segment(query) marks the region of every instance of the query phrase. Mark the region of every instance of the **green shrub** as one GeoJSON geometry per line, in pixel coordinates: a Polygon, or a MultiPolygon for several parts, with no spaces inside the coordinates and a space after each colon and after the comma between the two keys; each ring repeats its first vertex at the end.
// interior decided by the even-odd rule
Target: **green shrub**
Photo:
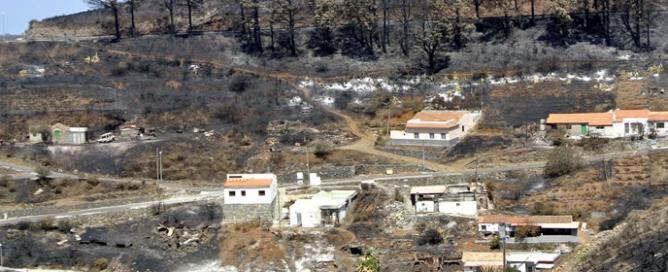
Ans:
{"type": "Polygon", "coordinates": [[[40,179],[44,179],[48,177],[51,173],[51,171],[47,168],[43,166],[39,166],[35,168],[35,171],[40,179]]]}
{"type": "Polygon", "coordinates": [[[376,272],[380,271],[380,262],[373,249],[371,248],[367,248],[369,249],[365,250],[364,256],[360,257],[356,265],[356,271],[359,272],[376,272]]]}
{"type": "Polygon", "coordinates": [[[575,150],[568,147],[562,146],[553,150],[548,156],[548,160],[544,170],[544,175],[548,177],[557,177],[565,175],[570,174],[580,169],[582,165],[582,156],[575,150]]]}
{"type": "Polygon", "coordinates": [[[109,264],[109,262],[107,258],[102,257],[97,259],[96,259],[92,270],[95,271],[102,271],[108,268],[109,264]]]}
{"type": "Polygon", "coordinates": [[[489,244],[491,250],[493,250],[500,249],[501,245],[501,241],[498,235],[495,235],[491,240],[489,244]]]}

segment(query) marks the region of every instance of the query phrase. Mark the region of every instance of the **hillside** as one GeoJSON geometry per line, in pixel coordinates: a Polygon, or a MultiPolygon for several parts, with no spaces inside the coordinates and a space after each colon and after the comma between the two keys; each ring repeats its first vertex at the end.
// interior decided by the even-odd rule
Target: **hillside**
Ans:
{"type": "Polygon", "coordinates": [[[645,211],[636,211],[612,230],[602,232],[597,234],[592,241],[581,247],[566,261],[554,271],[658,271],[666,271],[668,267],[668,261],[665,253],[668,247],[666,240],[666,232],[664,228],[668,223],[668,210],[665,206],[665,200],[656,202],[653,207],[645,211]]]}

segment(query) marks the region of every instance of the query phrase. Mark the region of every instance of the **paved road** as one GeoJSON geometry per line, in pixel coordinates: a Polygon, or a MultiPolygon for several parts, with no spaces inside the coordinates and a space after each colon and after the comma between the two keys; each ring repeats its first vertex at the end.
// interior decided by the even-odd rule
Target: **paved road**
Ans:
{"type": "MultiPolygon", "coordinates": [[[[442,177],[463,176],[472,175],[476,173],[481,174],[487,174],[523,170],[544,168],[547,161],[532,162],[518,163],[509,165],[490,168],[464,169],[455,171],[441,172],[426,172],[419,174],[395,175],[389,176],[385,175],[371,176],[360,176],[352,178],[342,179],[323,180],[321,187],[359,184],[363,181],[368,180],[373,180],[380,183],[389,180],[405,179],[406,180],[436,177],[442,177]]],[[[632,150],[628,151],[613,152],[587,156],[583,158],[585,162],[591,163],[606,160],[622,158],[631,156],[644,155],[653,152],[664,152],[668,151],[668,147],[660,147],[662,148],[632,150]]],[[[301,185],[287,185],[281,187],[287,189],[294,189],[302,187],[301,185]]]]}
{"type": "Polygon", "coordinates": [[[66,211],[59,213],[42,214],[38,215],[21,217],[10,218],[5,220],[0,220],[0,226],[15,224],[21,222],[33,222],[52,217],[56,219],[60,219],[79,216],[87,216],[100,214],[120,212],[129,210],[150,208],[152,206],[160,204],[168,205],[190,203],[209,201],[221,199],[223,195],[223,190],[217,191],[209,191],[191,195],[176,196],[162,200],[156,200],[152,201],[104,207],[70,211],[66,211]]]}
{"type": "MultiPolygon", "coordinates": [[[[164,187],[174,190],[205,190],[198,194],[188,195],[176,196],[163,200],[135,203],[88,209],[69,211],[53,214],[43,214],[32,216],[13,218],[6,220],[0,220],[0,225],[14,224],[23,221],[38,221],[50,217],[54,217],[57,219],[78,216],[82,216],[117,212],[126,210],[148,208],[161,202],[164,204],[174,204],[198,202],[223,198],[223,192],[218,188],[189,187],[184,185],[173,185],[165,184],[164,187]]],[[[475,173],[476,169],[463,169],[463,170],[447,172],[436,172],[406,175],[380,176],[360,176],[348,179],[330,180],[323,180],[321,187],[352,185],[356,185],[365,180],[373,180],[380,183],[387,180],[405,179],[406,180],[445,176],[457,176],[470,175],[475,173]]],[[[646,154],[650,152],[665,152],[668,147],[657,149],[648,149],[609,153],[585,157],[585,161],[594,162],[606,159],[620,158],[625,157],[646,154]]],[[[541,168],[545,166],[545,162],[529,162],[491,168],[479,168],[477,171],[482,174],[519,170],[541,168]]],[[[0,162],[0,167],[8,167],[16,171],[20,171],[18,175],[32,175],[32,170],[28,167],[5,162],[0,162]]],[[[54,173],[53,177],[77,177],[77,176],[64,173],[54,173]]],[[[280,187],[283,189],[292,189],[302,187],[299,185],[286,185],[280,187]]]]}

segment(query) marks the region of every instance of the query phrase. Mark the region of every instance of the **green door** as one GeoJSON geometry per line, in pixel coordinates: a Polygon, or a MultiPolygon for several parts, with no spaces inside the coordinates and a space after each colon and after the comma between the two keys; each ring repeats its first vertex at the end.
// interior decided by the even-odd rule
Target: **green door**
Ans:
{"type": "Polygon", "coordinates": [[[60,130],[57,129],[53,131],[53,139],[56,141],[60,141],[61,135],[62,137],[61,133],[62,134],[60,130]]]}
{"type": "Polygon", "coordinates": [[[582,124],[581,127],[581,134],[583,135],[587,135],[588,133],[588,125],[586,124],[582,124]]]}

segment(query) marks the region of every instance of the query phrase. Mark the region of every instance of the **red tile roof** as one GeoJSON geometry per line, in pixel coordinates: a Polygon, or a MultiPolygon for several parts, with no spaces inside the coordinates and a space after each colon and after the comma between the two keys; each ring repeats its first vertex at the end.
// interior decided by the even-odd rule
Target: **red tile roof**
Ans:
{"type": "Polygon", "coordinates": [[[621,122],[626,118],[646,118],[650,121],[668,121],[668,112],[653,112],[646,109],[624,110],[618,110],[601,113],[578,113],[556,114],[549,114],[546,123],[549,124],[588,124],[592,126],[607,126],[612,125],[613,122],[621,122]]]}
{"type": "Polygon", "coordinates": [[[480,223],[504,223],[514,225],[521,225],[544,224],[551,224],[572,223],[573,221],[572,216],[527,216],[505,215],[486,215],[482,216],[479,216],[478,221],[480,223]]]}
{"type": "Polygon", "coordinates": [[[430,128],[447,129],[457,127],[460,120],[466,113],[462,111],[423,111],[418,113],[411,119],[407,123],[406,128],[411,128],[415,129],[424,128],[430,128]]]}
{"type": "Polygon", "coordinates": [[[247,179],[239,178],[228,178],[224,183],[224,187],[227,188],[233,188],[266,187],[270,187],[274,180],[270,179],[251,179],[245,178],[247,179]]]}
{"type": "Polygon", "coordinates": [[[664,111],[662,112],[650,112],[649,116],[649,120],[652,121],[668,121],[668,111],[664,111]]]}
{"type": "Polygon", "coordinates": [[[588,124],[594,126],[606,126],[612,125],[613,119],[613,112],[607,112],[605,113],[580,113],[558,114],[550,114],[547,119],[546,124],[588,124]]]}

